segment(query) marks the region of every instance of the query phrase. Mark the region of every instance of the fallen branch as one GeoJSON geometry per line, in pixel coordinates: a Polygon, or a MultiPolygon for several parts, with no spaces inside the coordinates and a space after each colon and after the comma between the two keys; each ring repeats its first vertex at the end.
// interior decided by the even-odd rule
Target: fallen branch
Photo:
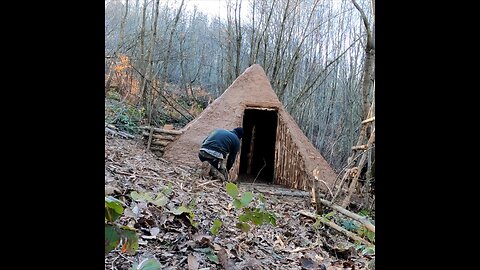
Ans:
{"type": "Polygon", "coordinates": [[[111,135],[116,135],[117,133],[117,132],[107,127],[105,127],[105,131],[108,133],[113,134],[111,135]]]}
{"type": "MultiPolygon", "coordinates": [[[[315,176],[315,180],[319,182],[324,184],[326,187],[331,196],[333,197],[333,193],[329,186],[328,185],[324,180],[318,179],[319,178],[315,176]]],[[[324,197],[324,195],[320,193],[320,196],[323,197],[324,197]]]]}
{"type": "Polygon", "coordinates": [[[265,168],[266,164],[265,158],[263,158],[264,162],[264,164],[260,170],[258,171],[257,175],[253,181],[254,184],[256,180],[260,174],[263,169],[265,168]]]}
{"type": "Polygon", "coordinates": [[[116,131],[108,127],[105,127],[105,131],[115,136],[120,136],[127,139],[133,139],[136,137],[132,135],[122,131],[116,131]]]}
{"type": "Polygon", "coordinates": [[[293,253],[300,252],[316,248],[317,246],[318,248],[318,244],[314,244],[314,245],[307,247],[300,247],[290,250],[283,250],[286,252],[293,253]]]}
{"type": "Polygon", "coordinates": [[[119,131],[118,134],[119,135],[126,138],[133,139],[135,138],[135,136],[122,131],[119,131]]]}
{"type": "MultiPolygon", "coordinates": [[[[349,231],[334,223],[334,222],[319,218],[318,220],[322,223],[342,233],[350,238],[355,241],[358,241],[368,246],[372,246],[373,244],[368,241],[349,231]]],[[[317,220],[317,215],[301,210],[300,209],[299,214],[300,214],[311,218],[317,220]]]]}
{"type": "Polygon", "coordinates": [[[327,200],[321,199],[320,198],[320,202],[325,205],[337,211],[346,216],[358,221],[364,225],[367,229],[373,232],[375,232],[375,226],[365,217],[352,212],[345,209],[340,206],[333,204],[327,200]]]}
{"type": "Polygon", "coordinates": [[[199,187],[212,183],[221,181],[217,179],[213,180],[211,180],[200,184],[196,186],[199,187]]]}

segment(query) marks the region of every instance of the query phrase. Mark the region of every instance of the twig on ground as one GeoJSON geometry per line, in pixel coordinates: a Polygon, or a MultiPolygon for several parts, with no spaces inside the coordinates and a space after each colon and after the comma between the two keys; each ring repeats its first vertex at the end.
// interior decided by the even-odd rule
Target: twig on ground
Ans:
{"type": "Polygon", "coordinates": [[[114,265],[115,261],[121,256],[117,256],[116,258],[115,256],[115,260],[114,258],[111,264],[111,269],[114,270],[112,269],[117,269],[114,265]]]}
{"type": "Polygon", "coordinates": [[[196,186],[199,187],[210,184],[210,183],[219,182],[219,180],[218,179],[212,180],[211,180],[200,184],[196,186]]]}
{"type": "Polygon", "coordinates": [[[126,260],[132,263],[133,263],[133,260],[130,259],[126,257],[120,252],[118,252],[119,255],[126,260]]]}
{"type": "Polygon", "coordinates": [[[263,169],[265,168],[266,164],[265,158],[263,158],[264,164],[257,174],[257,175],[253,181],[254,184],[256,180],[263,169]]]}

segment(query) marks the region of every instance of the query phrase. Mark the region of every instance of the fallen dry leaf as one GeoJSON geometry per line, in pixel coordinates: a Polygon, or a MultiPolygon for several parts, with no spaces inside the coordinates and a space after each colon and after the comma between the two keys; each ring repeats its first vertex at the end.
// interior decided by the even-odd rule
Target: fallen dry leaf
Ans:
{"type": "Polygon", "coordinates": [[[193,238],[198,245],[202,247],[204,246],[208,246],[210,242],[211,244],[212,237],[209,235],[199,234],[197,234],[193,236],[193,238]]]}
{"type": "Polygon", "coordinates": [[[228,255],[225,249],[223,248],[221,248],[217,254],[219,261],[224,268],[226,270],[238,270],[238,269],[235,265],[228,257],[228,255]]]}
{"type": "Polygon", "coordinates": [[[199,264],[197,259],[194,255],[190,254],[188,256],[188,269],[191,270],[197,270],[199,268],[199,264]]]}
{"type": "MultiPolygon", "coordinates": [[[[349,239],[328,228],[318,229],[313,227],[315,220],[303,218],[297,212],[301,210],[315,211],[313,206],[305,205],[304,198],[272,195],[277,190],[281,190],[278,186],[259,183],[252,185],[242,182],[239,186],[240,194],[251,190],[256,197],[262,192],[256,188],[262,186],[265,208],[277,216],[276,226],[269,225],[253,226],[248,233],[241,232],[235,225],[241,212],[231,206],[232,198],[227,194],[224,183],[204,184],[199,192],[194,190],[195,184],[201,179],[195,168],[190,169],[173,161],[168,161],[156,156],[151,151],[145,151],[145,145],[140,142],[113,137],[106,138],[105,149],[105,185],[116,187],[124,193],[153,191],[157,193],[170,185],[172,190],[167,206],[161,207],[133,202],[125,195],[125,213],[118,220],[121,224],[136,228],[139,235],[146,234],[139,239],[138,254],[150,253],[152,257],[162,262],[162,269],[208,269],[247,270],[260,269],[302,269],[341,270],[345,261],[353,260],[357,270],[365,270],[372,258],[358,253],[354,258],[349,251],[341,256],[342,250],[338,248],[340,243],[349,239]],[[191,208],[195,216],[194,221],[198,223],[198,228],[193,228],[187,219],[181,220],[166,210],[189,204],[195,202],[191,208]],[[214,219],[220,219],[223,224],[218,234],[212,237],[208,232],[214,219]],[[199,247],[198,253],[192,251],[199,247]],[[310,268],[312,263],[318,267],[310,268]]],[[[118,256],[121,246],[116,250],[105,256],[105,269],[129,269],[137,257],[126,254],[118,256]]]]}
{"type": "Polygon", "coordinates": [[[160,231],[161,230],[157,227],[154,227],[150,229],[150,234],[153,236],[157,236],[160,231]]]}

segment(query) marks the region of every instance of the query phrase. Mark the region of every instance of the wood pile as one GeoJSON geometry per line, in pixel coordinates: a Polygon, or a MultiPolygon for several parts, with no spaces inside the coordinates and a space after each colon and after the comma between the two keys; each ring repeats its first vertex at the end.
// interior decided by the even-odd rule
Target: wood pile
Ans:
{"type": "Polygon", "coordinates": [[[167,145],[171,142],[177,139],[179,135],[180,135],[184,132],[180,130],[174,130],[171,125],[165,125],[164,128],[159,128],[151,126],[146,126],[142,127],[143,131],[142,134],[143,140],[147,148],[147,151],[150,150],[156,154],[161,156],[164,152],[167,145]]]}

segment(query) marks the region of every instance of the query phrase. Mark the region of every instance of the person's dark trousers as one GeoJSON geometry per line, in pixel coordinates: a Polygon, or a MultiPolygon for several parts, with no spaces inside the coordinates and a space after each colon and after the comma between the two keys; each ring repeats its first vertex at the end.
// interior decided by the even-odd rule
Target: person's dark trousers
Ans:
{"type": "Polygon", "coordinates": [[[204,151],[200,151],[198,155],[199,158],[201,162],[207,161],[209,162],[211,166],[214,171],[210,171],[214,176],[223,178],[223,182],[228,180],[228,173],[226,169],[220,167],[219,165],[220,159],[217,158],[211,155],[204,151]],[[219,176],[216,172],[220,173],[220,175],[219,176]]]}
{"type": "Polygon", "coordinates": [[[201,162],[208,161],[214,168],[219,169],[219,159],[216,158],[212,156],[205,152],[201,151],[198,155],[199,158],[201,162]]]}

